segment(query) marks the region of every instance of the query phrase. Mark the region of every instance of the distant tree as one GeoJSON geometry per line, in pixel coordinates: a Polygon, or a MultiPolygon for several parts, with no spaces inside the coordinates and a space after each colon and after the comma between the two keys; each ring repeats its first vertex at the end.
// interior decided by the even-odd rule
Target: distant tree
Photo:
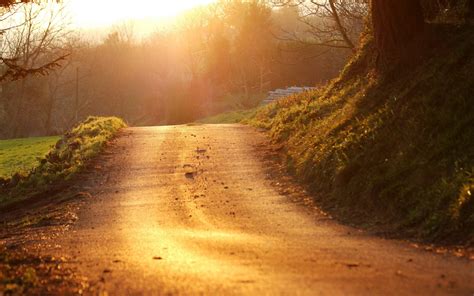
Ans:
{"type": "Polygon", "coordinates": [[[268,89],[270,85],[271,64],[273,56],[272,50],[275,49],[275,41],[271,34],[272,28],[272,9],[263,1],[258,0],[248,1],[238,0],[240,1],[228,1],[223,4],[225,17],[228,24],[231,29],[234,59],[233,68],[234,86],[242,91],[248,100],[251,93],[262,93],[268,89]]]}
{"type": "Polygon", "coordinates": [[[59,133],[66,128],[69,128],[78,122],[79,115],[81,114],[81,109],[87,105],[87,100],[80,100],[82,80],[90,74],[85,71],[87,69],[80,69],[81,61],[81,53],[87,44],[81,40],[78,35],[72,33],[62,45],[60,50],[67,54],[71,54],[70,57],[57,68],[51,70],[45,77],[47,87],[46,96],[39,98],[35,101],[38,105],[42,119],[42,123],[45,133],[50,135],[59,133]]]}
{"type": "Polygon", "coordinates": [[[209,76],[214,83],[226,90],[230,79],[232,57],[231,56],[231,44],[229,38],[225,34],[222,27],[214,29],[209,41],[209,51],[208,66],[209,76]]]}

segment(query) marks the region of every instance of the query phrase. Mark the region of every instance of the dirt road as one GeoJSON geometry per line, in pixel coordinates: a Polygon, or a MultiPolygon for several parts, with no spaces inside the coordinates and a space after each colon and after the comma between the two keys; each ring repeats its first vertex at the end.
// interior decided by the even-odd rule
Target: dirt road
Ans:
{"type": "Polygon", "coordinates": [[[113,295],[138,294],[226,295],[232,294],[283,295],[431,295],[443,294],[470,295],[474,292],[474,265],[467,260],[420,251],[406,243],[375,238],[348,227],[341,226],[311,208],[293,200],[305,200],[291,185],[282,188],[267,176],[268,164],[261,159],[265,152],[265,138],[252,128],[236,125],[128,128],[112,145],[97,164],[97,173],[91,175],[79,186],[92,195],[80,212],[78,222],[44,251],[73,258],[73,265],[92,281],[101,284],[101,288],[113,295]]]}

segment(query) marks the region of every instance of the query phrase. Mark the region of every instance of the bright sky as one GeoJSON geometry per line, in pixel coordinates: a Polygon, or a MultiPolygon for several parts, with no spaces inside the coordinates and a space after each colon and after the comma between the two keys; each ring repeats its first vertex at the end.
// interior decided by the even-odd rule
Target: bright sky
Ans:
{"type": "Polygon", "coordinates": [[[135,19],[145,19],[150,18],[163,19],[175,16],[184,11],[199,5],[207,4],[215,1],[213,0],[68,0],[74,24],[78,27],[89,28],[94,27],[107,26],[124,20],[135,19]]]}

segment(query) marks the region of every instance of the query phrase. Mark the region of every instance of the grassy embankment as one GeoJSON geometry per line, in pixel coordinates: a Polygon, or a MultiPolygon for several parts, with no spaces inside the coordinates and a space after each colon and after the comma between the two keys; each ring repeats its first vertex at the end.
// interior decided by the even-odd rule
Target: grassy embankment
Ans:
{"type": "Polygon", "coordinates": [[[294,96],[261,108],[250,122],[254,125],[268,129],[272,138],[284,148],[288,170],[307,184],[323,207],[345,221],[369,228],[387,231],[391,234],[439,242],[474,243],[474,78],[474,29],[449,29],[438,36],[432,50],[417,67],[392,69],[383,74],[374,70],[376,61],[370,36],[365,38],[362,47],[338,78],[321,91],[294,96]]]}
{"type": "Polygon", "coordinates": [[[32,139],[14,140],[3,143],[8,149],[0,153],[4,153],[1,159],[5,160],[2,164],[2,170],[9,175],[0,177],[0,205],[4,206],[28,198],[32,194],[36,194],[57,183],[68,179],[83,168],[89,160],[99,153],[107,142],[115,136],[120,129],[127,125],[120,119],[113,117],[104,118],[100,117],[90,117],[62,136],[47,152],[46,148],[54,138],[46,138],[40,141],[32,139]],[[38,159],[34,160],[35,155],[43,156],[38,159]],[[19,163],[22,158],[25,163],[19,163]],[[15,147],[11,145],[19,145],[15,147]]]}

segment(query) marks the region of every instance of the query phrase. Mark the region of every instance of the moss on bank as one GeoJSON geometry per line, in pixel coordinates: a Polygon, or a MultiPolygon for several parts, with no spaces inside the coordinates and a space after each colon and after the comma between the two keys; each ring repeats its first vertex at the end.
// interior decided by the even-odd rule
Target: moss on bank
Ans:
{"type": "Polygon", "coordinates": [[[362,47],[340,76],[322,91],[291,97],[263,108],[250,122],[257,126],[267,128],[272,138],[286,149],[288,169],[309,185],[321,205],[343,220],[367,227],[380,226],[393,234],[436,241],[473,243],[474,233],[474,118],[474,50],[474,32],[473,28],[451,29],[437,36],[442,41],[419,66],[409,69],[392,69],[382,76],[374,70],[375,58],[370,37],[366,37],[362,47]]]}

